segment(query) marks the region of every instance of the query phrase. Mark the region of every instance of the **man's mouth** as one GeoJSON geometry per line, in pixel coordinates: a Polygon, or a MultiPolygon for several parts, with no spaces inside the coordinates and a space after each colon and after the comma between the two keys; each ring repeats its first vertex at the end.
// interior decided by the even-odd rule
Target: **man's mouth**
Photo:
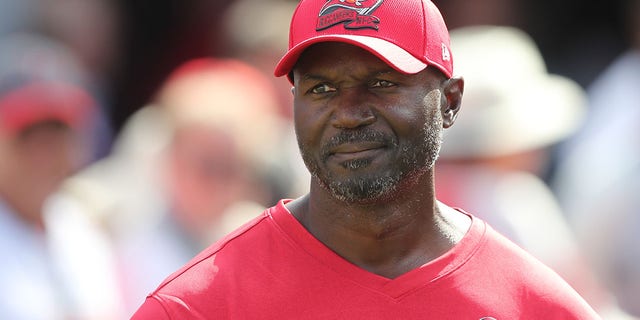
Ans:
{"type": "Polygon", "coordinates": [[[386,148],[386,146],[379,142],[359,142],[357,143],[347,143],[341,144],[329,150],[329,156],[339,160],[348,160],[360,158],[365,158],[373,156],[386,148]]]}
{"type": "Polygon", "coordinates": [[[325,143],[321,149],[322,157],[325,161],[329,159],[337,160],[341,162],[353,160],[359,160],[370,159],[378,155],[396,144],[392,136],[370,129],[355,131],[343,131],[332,137],[325,143]]]}

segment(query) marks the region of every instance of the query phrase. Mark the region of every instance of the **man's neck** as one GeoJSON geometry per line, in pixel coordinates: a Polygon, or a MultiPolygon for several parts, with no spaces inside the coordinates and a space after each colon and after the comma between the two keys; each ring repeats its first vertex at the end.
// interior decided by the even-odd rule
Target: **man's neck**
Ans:
{"type": "Polygon", "coordinates": [[[418,267],[438,257],[455,245],[464,236],[471,220],[465,215],[438,203],[435,199],[432,188],[425,188],[402,194],[387,202],[366,204],[344,203],[330,196],[326,190],[319,186],[313,184],[310,194],[287,205],[295,216],[307,230],[328,247],[348,261],[369,271],[390,278],[394,278],[418,267]]]}

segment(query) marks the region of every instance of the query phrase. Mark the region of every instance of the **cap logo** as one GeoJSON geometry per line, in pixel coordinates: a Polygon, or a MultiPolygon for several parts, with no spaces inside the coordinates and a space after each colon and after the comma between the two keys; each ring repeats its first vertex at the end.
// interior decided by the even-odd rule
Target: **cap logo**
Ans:
{"type": "Polygon", "coordinates": [[[320,10],[316,28],[317,31],[323,30],[342,23],[345,29],[359,29],[368,28],[378,30],[378,24],[381,20],[377,17],[370,14],[382,4],[383,0],[328,0],[320,10]],[[366,5],[371,2],[375,2],[372,5],[366,5]]]}
{"type": "Polygon", "coordinates": [[[446,44],[442,43],[442,59],[443,61],[447,61],[451,60],[451,57],[450,52],[446,44]]]}

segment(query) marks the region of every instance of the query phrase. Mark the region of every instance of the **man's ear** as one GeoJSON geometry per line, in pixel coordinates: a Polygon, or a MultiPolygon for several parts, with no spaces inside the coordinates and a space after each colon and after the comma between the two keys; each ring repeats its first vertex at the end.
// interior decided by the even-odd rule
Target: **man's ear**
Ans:
{"type": "Polygon", "coordinates": [[[442,107],[443,127],[447,128],[451,127],[454,123],[460,110],[464,88],[464,78],[456,76],[449,79],[445,80],[443,88],[444,98],[446,100],[442,107]]]}

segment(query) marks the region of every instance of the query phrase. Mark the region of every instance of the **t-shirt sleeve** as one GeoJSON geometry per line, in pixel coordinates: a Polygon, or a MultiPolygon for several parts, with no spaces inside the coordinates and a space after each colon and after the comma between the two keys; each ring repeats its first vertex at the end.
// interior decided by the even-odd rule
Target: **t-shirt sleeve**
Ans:
{"type": "Polygon", "coordinates": [[[166,311],[164,307],[158,300],[151,296],[149,296],[137,311],[133,315],[130,320],[164,320],[162,319],[170,320],[170,318],[166,311]]]}

